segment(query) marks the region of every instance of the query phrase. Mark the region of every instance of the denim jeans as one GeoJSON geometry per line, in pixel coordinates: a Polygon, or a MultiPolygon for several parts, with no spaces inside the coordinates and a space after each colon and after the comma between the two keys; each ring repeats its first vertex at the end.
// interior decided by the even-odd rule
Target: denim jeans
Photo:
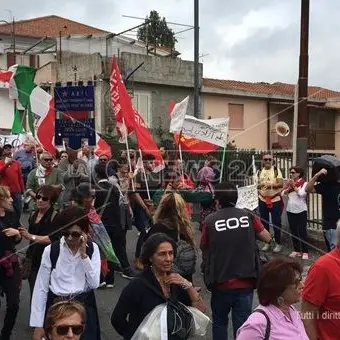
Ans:
{"type": "Polygon", "coordinates": [[[254,290],[251,288],[219,290],[214,288],[212,291],[211,303],[213,323],[213,340],[228,340],[228,323],[230,310],[232,315],[233,334],[236,339],[236,333],[237,331],[247,319],[252,312],[253,296],[254,290]]]}
{"type": "Polygon", "coordinates": [[[327,229],[329,230],[324,230],[325,238],[328,242],[328,245],[326,241],[326,244],[329,251],[334,249],[336,245],[336,229],[327,229]]]}
{"type": "Polygon", "coordinates": [[[275,241],[277,244],[281,244],[281,201],[276,202],[272,203],[272,208],[268,208],[266,203],[260,200],[259,201],[259,211],[262,222],[265,228],[269,231],[269,213],[271,216],[271,220],[273,227],[274,231],[274,235],[275,241]]]}

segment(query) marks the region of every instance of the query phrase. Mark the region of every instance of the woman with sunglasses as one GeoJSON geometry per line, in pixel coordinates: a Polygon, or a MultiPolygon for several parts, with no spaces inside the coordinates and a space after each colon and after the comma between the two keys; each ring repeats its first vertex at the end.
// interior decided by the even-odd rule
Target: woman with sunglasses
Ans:
{"type": "Polygon", "coordinates": [[[36,202],[37,210],[33,212],[29,218],[28,223],[29,223],[28,230],[23,227],[19,228],[21,236],[30,241],[30,245],[26,253],[26,258],[31,262],[31,266],[28,279],[31,295],[32,295],[35,282],[39,269],[43,252],[46,246],[52,242],[58,240],[59,233],[54,228],[53,221],[58,212],[54,209],[54,205],[58,198],[58,194],[54,187],[49,185],[43,185],[38,190],[36,194],[36,202]]]}
{"type": "Polygon", "coordinates": [[[299,311],[293,305],[300,301],[302,295],[303,285],[301,276],[302,274],[302,267],[300,263],[293,259],[276,257],[263,266],[258,282],[257,291],[258,297],[260,304],[239,329],[237,333],[237,340],[261,340],[265,339],[276,340],[307,340],[309,339],[304,328],[299,311]]]}
{"type": "Polygon", "coordinates": [[[35,328],[33,336],[33,340],[41,340],[46,336],[43,328],[46,310],[54,303],[56,299],[64,299],[62,300],[74,299],[84,304],[86,310],[87,316],[86,328],[81,338],[83,340],[100,340],[100,332],[98,315],[94,290],[99,287],[101,265],[99,249],[95,243],[88,241],[89,223],[89,219],[83,209],[73,206],[62,211],[55,219],[55,225],[62,230],[62,236],[60,242],[55,242],[45,248],[34,288],[32,299],[30,322],[30,326],[35,328]]]}
{"type": "MultiPolygon", "coordinates": [[[[40,164],[34,169],[29,173],[26,186],[26,195],[30,196],[32,199],[29,204],[30,211],[35,209],[35,203],[36,193],[39,187],[43,185],[52,185],[60,193],[62,190],[62,172],[60,169],[53,167],[53,157],[49,152],[44,152],[39,156],[40,164]]],[[[56,205],[59,207],[57,201],[56,205]]]]}
{"type": "Polygon", "coordinates": [[[47,313],[44,327],[47,340],[80,340],[81,336],[84,332],[86,321],[86,312],[83,305],[76,301],[72,300],[63,301],[57,302],[50,307],[47,313]]]}
{"type": "Polygon", "coordinates": [[[293,258],[298,257],[302,257],[303,260],[308,260],[307,225],[307,207],[306,198],[307,194],[305,190],[307,183],[304,179],[304,170],[296,166],[291,168],[290,169],[290,177],[285,188],[283,189],[282,194],[288,198],[286,210],[291,233],[291,235],[293,246],[293,252],[289,256],[293,258]]]}
{"type": "Polygon", "coordinates": [[[12,204],[13,200],[7,187],[0,186],[0,289],[4,294],[6,298],[6,311],[0,336],[0,340],[10,340],[11,335],[16,319],[19,307],[19,299],[21,284],[20,272],[18,260],[16,253],[15,245],[21,241],[21,237],[18,228],[20,225],[19,219],[17,215],[12,209],[12,204]]]}

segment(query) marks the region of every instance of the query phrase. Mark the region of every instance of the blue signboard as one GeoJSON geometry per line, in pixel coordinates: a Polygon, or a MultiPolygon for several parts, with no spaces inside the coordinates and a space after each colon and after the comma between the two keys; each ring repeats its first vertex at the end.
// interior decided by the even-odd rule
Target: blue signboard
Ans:
{"type": "Polygon", "coordinates": [[[55,107],[56,111],[66,112],[69,111],[94,111],[95,109],[94,90],[94,86],[90,85],[88,86],[65,86],[67,87],[59,86],[55,87],[55,107]]]}
{"type": "Polygon", "coordinates": [[[71,148],[76,150],[80,148],[82,144],[82,140],[87,139],[88,145],[92,146],[96,145],[95,119],[73,120],[56,119],[55,124],[55,145],[63,145],[63,140],[71,148]]]}

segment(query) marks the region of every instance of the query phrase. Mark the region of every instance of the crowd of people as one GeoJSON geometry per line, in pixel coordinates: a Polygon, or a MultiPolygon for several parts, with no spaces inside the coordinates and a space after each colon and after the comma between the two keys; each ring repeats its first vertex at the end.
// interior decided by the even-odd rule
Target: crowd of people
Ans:
{"type": "Polygon", "coordinates": [[[6,312],[0,336],[0,340],[9,340],[16,322],[22,280],[28,280],[31,300],[29,324],[33,329],[32,340],[67,340],[97,340],[101,338],[99,317],[95,294],[97,288],[112,289],[115,285],[115,277],[118,273],[129,282],[123,290],[111,316],[111,324],[124,340],[133,339],[153,310],[163,304],[167,304],[167,339],[186,339],[195,333],[195,324],[192,309],[203,314],[206,310],[206,304],[194,279],[199,250],[202,254],[201,270],[206,287],[211,294],[212,336],[213,340],[228,340],[229,313],[232,317],[233,335],[229,334],[229,338],[286,340],[291,339],[336,339],[340,325],[340,308],[338,268],[340,257],[339,203],[336,194],[338,187],[316,182],[328,172],[323,168],[307,183],[304,179],[304,170],[296,166],[290,169],[290,178],[284,183],[281,171],[274,165],[271,154],[263,154],[263,167],[257,174],[259,205],[258,212],[237,208],[238,188],[231,182],[219,182],[220,174],[216,159],[210,155],[198,171],[196,178],[192,178],[178,158],[162,148],[164,168],[155,172],[155,160],[150,156],[144,154],[141,166],[135,150],[123,151],[115,158],[108,154],[100,154],[96,158],[87,146],[77,153],[69,148],[54,155],[42,150],[38,153],[34,145],[29,144],[14,153],[10,145],[4,145],[0,158],[0,291],[6,297],[6,312]],[[308,260],[307,225],[307,195],[314,191],[323,195],[323,204],[325,239],[329,252],[313,264],[303,284],[302,277],[303,268],[297,257],[308,260]],[[277,256],[264,264],[257,241],[263,241],[262,251],[267,251],[273,246],[273,253],[282,252],[281,231],[281,217],[284,199],[292,238],[293,250],[288,257],[277,256]],[[127,233],[134,225],[139,233],[132,264],[126,248],[127,233]],[[200,243],[196,239],[192,219],[193,203],[200,204],[200,243]],[[18,246],[23,238],[29,242],[23,258],[18,257],[18,246]],[[253,311],[253,296],[256,289],[260,305],[253,311]],[[27,226],[21,223],[23,210],[29,215],[27,226]],[[302,299],[301,312],[293,306],[302,299]],[[274,228],[273,238],[269,231],[270,225],[274,228]]]}

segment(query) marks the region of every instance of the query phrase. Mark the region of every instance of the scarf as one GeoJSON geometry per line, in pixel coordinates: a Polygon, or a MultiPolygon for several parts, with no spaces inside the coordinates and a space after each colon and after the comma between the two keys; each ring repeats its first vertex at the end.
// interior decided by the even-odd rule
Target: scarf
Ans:
{"type": "Polygon", "coordinates": [[[36,177],[38,178],[38,182],[40,178],[41,179],[45,180],[45,178],[49,176],[52,172],[54,168],[52,166],[48,168],[43,167],[41,164],[39,164],[36,171],[36,177]]]}
{"type": "MultiPolygon", "coordinates": [[[[299,188],[303,186],[305,182],[306,181],[302,178],[301,178],[296,182],[295,183],[294,187],[299,188]]],[[[284,192],[284,190],[288,190],[287,192],[288,194],[295,191],[294,190],[290,185],[289,187],[288,183],[283,189],[284,192]]]]}

